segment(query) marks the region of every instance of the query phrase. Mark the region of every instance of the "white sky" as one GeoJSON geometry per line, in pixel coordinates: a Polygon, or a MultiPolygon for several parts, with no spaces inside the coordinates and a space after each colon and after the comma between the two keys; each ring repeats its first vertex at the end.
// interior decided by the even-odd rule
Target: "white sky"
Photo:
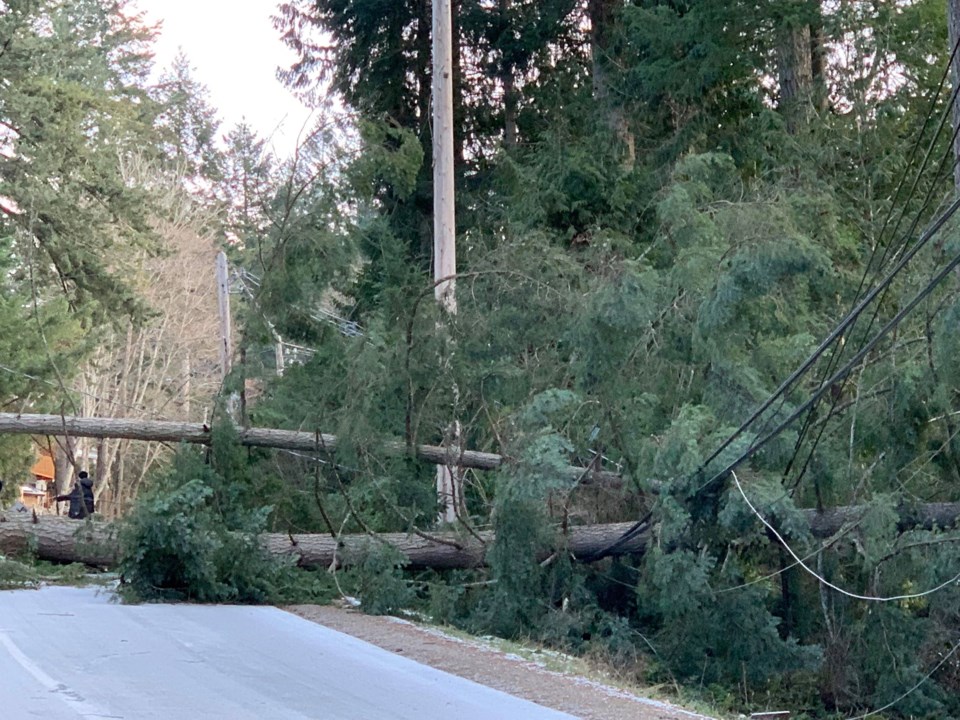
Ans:
{"type": "Polygon", "coordinates": [[[222,135],[243,119],[262,137],[272,142],[275,153],[282,157],[291,153],[309,112],[275,77],[277,66],[288,66],[294,54],[284,46],[270,20],[279,0],[136,0],[136,6],[146,12],[148,20],[163,22],[155,47],[157,69],[166,68],[181,48],[194,68],[194,78],[208,87],[211,103],[220,114],[222,135]]]}

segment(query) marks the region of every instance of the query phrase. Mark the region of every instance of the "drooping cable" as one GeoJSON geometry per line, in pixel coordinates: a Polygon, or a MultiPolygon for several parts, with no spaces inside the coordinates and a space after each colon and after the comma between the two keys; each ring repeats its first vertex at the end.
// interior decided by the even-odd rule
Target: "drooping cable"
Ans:
{"type": "MultiPolygon", "coordinates": [[[[938,100],[946,83],[960,46],[960,37],[954,42],[950,56],[944,68],[920,130],[914,143],[874,246],[854,297],[854,302],[860,296],[880,246],[884,250],[876,269],[877,274],[883,268],[894,243],[883,244],[883,235],[891,219],[907,176],[907,170],[911,165],[921,144],[924,133],[932,117],[938,100]]],[[[913,198],[938,140],[957,101],[960,84],[956,84],[941,114],[937,128],[929,143],[919,170],[915,174],[913,183],[890,237],[896,237],[909,205],[913,198]]],[[[783,473],[784,480],[788,477],[797,459],[804,440],[815,416],[815,408],[811,408],[798,434],[793,454],[783,473]]],[[[904,247],[915,231],[933,196],[934,181],[928,190],[927,194],[910,227],[894,252],[894,256],[904,247]]],[[[793,484],[793,490],[802,481],[825,430],[827,423],[823,423],[793,484]]],[[[840,361],[846,346],[838,342],[834,347],[823,376],[829,375],[840,361]]],[[[958,125],[936,172],[934,178],[940,177],[946,157],[952,154],[960,124],[958,125]]],[[[831,401],[828,419],[833,416],[846,382],[845,379],[831,401]]],[[[869,334],[880,310],[876,308],[864,336],[869,334]]],[[[877,306],[882,304],[885,292],[877,306]]]]}
{"type": "MultiPolygon", "coordinates": [[[[885,337],[956,268],[960,265],[960,253],[957,253],[937,274],[872,338],[841,368],[821,384],[820,388],[813,393],[810,398],[767,434],[755,441],[733,461],[722,470],[716,473],[703,483],[701,489],[724,477],[760,449],[766,445],[803,414],[831,389],[833,385],[848,375],[874,348],[885,337]]],[[[938,219],[931,230],[925,236],[927,242],[960,208],[960,199],[956,199],[951,205],[938,219]]],[[[919,247],[915,246],[908,254],[912,256],[919,247]]]]}
{"type": "MultiPolygon", "coordinates": [[[[882,242],[883,236],[891,221],[907,179],[909,170],[922,144],[924,134],[934,115],[938,101],[949,76],[950,68],[960,48],[960,39],[958,39],[945,66],[909,155],[899,179],[876,241],[853,297],[852,304],[859,299],[869,276],[880,248],[885,248],[875,272],[879,273],[885,263],[892,244],[882,242]]],[[[922,177],[957,96],[959,85],[953,91],[925,153],[903,206],[907,207],[913,199],[922,177]]],[[[793,455],[784,473],[784,477],[788,476],[799,452],[814,415],[812,408],[798,435],[793,455]]],[[[830,375],[843,352],[843,344],[833,344],[833,350],[824,375],[830,375]]],[[[902,244],[912,235],[929,202],[929,196],[915,218],[902,244]]],[[[752,425],[776,400],[771,397],[771,402],[761,407],[744,425],[752,425]]],[[[895,237],[906,212],[901,210],[891,235],[895,237]]],[[[759,434],[766,431],[777,414],[776,411],[765,423],[759,434]]],[[[779,397],[787,389],[782,386],[773,394],[779,397]]],[[[745,429],[742,425],[730,440],[739,436],[745,429]]],[[[785,395],[780,398],[780,408],[786,401],[785,395]]]]}
{"type": "MultiPolygon", "coordinates": [[[[901,258],[880,284],[873,288],[828,336],[797,370],[781,384],[780,388],[707,458],[693,474],[693,478],[704,472],[719,455],[793,384],[870,304],[888,286],[913,258],[960,209],[960,199],[957,199],[942,213],[901,258]]],[[[872,349],[888,334],[960,264],[959,253],[904,307],[837,372],[821,384],[811,397],[774,428],[754,442],[722,470],[712,475],[696,489],[697,494],[729,473],[767,444],[817,403],[837,381],[847,376],[872,349]]],[[[618,550],[648,528],[652,520],[652,513],[648,512],[610,544],[590,557],[595,559],[618,550]]]]}
{"type": "Polygon", "coordinates": [[[926,597],[960,581],[960,573],[932,588],[917,592],[890,596],[873,596],[860,594],[849,591],[829,581],[807,565],[804,559],[799,556],[780,533],[757,509],[746,494],[735,472],[731,470],[731,475],[735,485],[741,497],[750,510],[773,535],[792,557],[797,565],[821,584],[845,596],[855,599],[873,602],[896,602],[926,597]]]}
{"type": "MultiPolygon", "coordinates": [[[[726,439],[702,462],[698,471],[703,471],[739,437],[800,378],[847,329],[853,325],[860,316],[871,304],[897,277],[914,257],[934,236],[953,215],[957,211],[960,201],[955,201],[931,226],[903,256],[893,269],[885,276],[883,280],[868,292],[828,335],[798,368],[794,370],[768,398],[726,439]]],[[[822,388],[817,397],[821,397],[824,391],[822,388]]]]}
{"type": "MultiPolygon", "coordinates": [[[[916,230],[923,215],[930,205],[935,193],[936,181],[929,186],[921,207],[917,212],[909,228],[894,255],[898,254],[906,246],[909,239],[916,230]]],[[[957,160],[952,149],[960,132],[960,123],[954,130],[947,147],[934,174],[935,179],[944,175],[948,159],[954,157],[949,167],[956,168],[957,160]]],[[[815,413],[815,407],[809,411],[796,441],[793,455],[784,472],[784,478],[788,476],[797,457],[804,438],[813,420],[815,413]]],[[[824,422],[821,426],[817,435],[806,454],[806,458],[793,484],[794,489],[805,475],[817,447],[824,434],[828,423],[824,422]]],[[[960,85],[952,92],[951,101],[941,118],[941,123],[924,160],[924,166],[937,139],[952,106],[956,102],[960,85]]],[[[847,345],[837,343],[828,364],[824,375],[829,375],[841,360],[847,345]]],[[[866,328],[864,336],[868,336],[878,318],[880,309],[889,289],[889,285],[880,295],[866,328]]],[[[839,392],[833,394],[828,415],[828,419],[834,415],[838,402],[849,376],[839,384],[839,392]]],[[[878,269],[882,267],[893,244],[889,244],[885,250],[878,269]]],[[[899,228],[899,222],[894,232],[899,228]]]]}

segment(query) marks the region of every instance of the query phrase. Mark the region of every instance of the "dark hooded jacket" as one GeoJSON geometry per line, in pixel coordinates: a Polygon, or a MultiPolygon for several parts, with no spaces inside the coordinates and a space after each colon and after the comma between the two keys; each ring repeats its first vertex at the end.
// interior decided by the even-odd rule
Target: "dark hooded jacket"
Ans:
{"type": "Polygon", "coordinates": [[[95,511],[95,505],[93,489],[93,479],[86,477],[81,479],[74,486],[69,494],[57,496],[56,501],[69,501],[68,517],[75,519],[81,519],[93,514],[95,511]]]}

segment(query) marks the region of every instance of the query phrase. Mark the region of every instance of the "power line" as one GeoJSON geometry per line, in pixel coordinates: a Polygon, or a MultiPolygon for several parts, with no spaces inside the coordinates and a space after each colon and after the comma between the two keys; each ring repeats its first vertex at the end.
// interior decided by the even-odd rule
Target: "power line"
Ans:
{"type": "Polygon", "coordinates": [[[960,649],[960,641],[953,646],[953,647],[931,670],[912,687],[894,700],[879,708],[853,718],[850,720],[862,720],[885,711],[897,704],[921,687],[927,681],[960,649]]]}
{"type": "Polygon", "coordinates": [[[948,580],[933,588],[921,592],[892,596],[871,596],[850,592],[832,583],[807,566],[805,562],[793,549],[772,524],[767,521],[751,502],[743,490],[735,471],[731,471],[731,476],[740,495],[751,511],[776,538],[801,568],[823,585],[841,594],[854,599],[875,602],[890,602],[915,599],[931,595],[947,587],[960,581],[960,573],[948,580]]]}
{"type": "MultiPolygon", "coordinates": [[[[960,197],[937,219],[878,286],[872,289],[815,350],[752,415],[707,458],[690,477],[695,477],[702,472],[800,377],[810,368],[819,357],[892,281],[960,208],[960,197]]],[[[822,384],[812,396],[772,430],[754,442],[732,462],[700,485],[696,490],[697,494],[717,480],[726,475],[768,443],[808,410],[839,380],[846,376],[887,334],[960,264],[959,253],[903,308],[884,326],[874,338],[864,345],[849,362],[822,384]]],[[[649,527],[653,516],[652,512],[648,512],[612,543],[592,556],[597,559],[623,546],[649,527]]]]}
{"type": "MultiPolygon", "coordinates": [[[[698,472],[705,470],[709,465],[797,380],[843,332],[896,277],[915,256],[960,208],[960,199],[956,199],[950,206],[932,225],[877,287],[871,290],[848,316],[844,318],[799,368],[793,372],[769,398],[729,437],[700,465],[698,472]]],[[[959,253],[903,308],[879,332],[874,338],[865,344],[844,367],[822,383],[812,396],[773,430],[754,443],[734,461],[704,484],[708,485],[734,468],[766,444],[811,407],[839,380],[846,376],[865,356],[955,268],[960,264],[959,253]]]]}
{"type": "MultiPolygon", "coordinates": [[[[930,141],[920,167],[915,176],[910,191],[892,232],[895,237],[906,214],[906,208],[913,198],[933,150],[956,104],[960,85],[953,88],[941,115],[937,128],[930,141]]],[[[923,134],[931,118],[938,99],[949,76],[951,68],[960,48],[960,38],[957,38],[945,67],[906,165],[910,166],[920,145],[923,134]]],[[[906,178],[906,169],[902,175],[870,258],[854,297],[859,297],[888,224],[906,178]]],[[[894,254],[895,255],[903,248],[916,229],[933,196],[934,182],[930,187],[922,204],[894,254]]],[[[813,420],[815,408],[811,408],[798,435],[793,454],[784,472],[785,479],[799,455],[800,449],[813,420]]],[[[826,429],[827,423],[823,423],[792,486],[796,488],[804,476],[826,429]]],[[[947,158],[952,155],[960,127],[958,123],[934,175],[934,181],[942,173],[947,158]]],[[[836,366],[845,351],[845,345],[835,345],[824,374],[828,375],[836,366]]],[[[879,313],[879,307],[886,294],[885,290],[869,322],[866,333],[870,332],[879,313]]],[[[877,268],[877,273],[883,266],[894,243],[890,243],[885,247],[877,268]]],[[[839,397],[839,392],[831,402],[827,419],[833,416],[839,397]]],[[[841,392],[846,383],[845,378],[840,387],[841,392]]],[[[957,157],[952,164],[956,168],[957,157]]]]}
{"type": "MultiPolygon", "coordinates": [[[[960,264],[960,254],[957,254],[933,279],[868,342],[839,370],[832,376],[821,384],[820,388],[804,403],[773,430],[755,442],[735,460],[703,484],[700,489],[729,473],[775,437],[817,402],[837,382],[843,378],[888,334],[960,264]]],[[[950,210],[942,216],[937,225],[938,230],[960,207],[960,198],[951,205],[950,210]]]]}
{"type": "MultiPolygon", "coordinates": [[[[848,328],[854,324],[865,309],[880,293],[885,291],[894,278],[941,226],[936,224],[934,228],[923,235],[888,276],[861,301],[857,304],[799,368],[794,371],[774,392],[769,398],[750,415],[746,421],[701,464],[701,470],[705,468],[771,407],[843,334],[848,328]]],[[[942,114],[935,134],[931,141],[911,189],[907,202],[912,198],[937,140],[945,124],[950,109],[955,103],[960,86],[953,90],[951,100],[942,114]]],[[[855,297],[859,297],[880,243],[880,239],[892,215],[892,211],[907,175],[904,171],[901,178],[876,245],[863,275],[855,297]]],[[[928,123],[949,73],[950,63],[944,69],[938,87],[910,156],[909,165],[919,147],[922,134],[928,123]]],[[[932,186],[922,207],[905,238],[913,233],[925,208],[930,201],[932,186]]],[[[951,63],[960,48],[960,40],[954,44],[950,58],[951,63]]],[[[889,245],[878,266],[878,271],[886,259],[889,245]]],[[[954,139],[960,129],[959,124],[954,133],[954,139]]],[[[937,173],[942,170],[944,159],[937,173]]],[[[899,220],[893,234],[899,227],[899,220]]],[[[838,354],[835,347],[834,358],[838,354]]]]}
{"type": "MultiPolygon", "coordinates": [[[[331,324],[337,327],[341,334],[348,337],[360,337],[364,335],[363,329],[357,322],[340,316],[321,307],[305,311],[312,319],[320,323],[331,324]]],[[[256,292],[250,286],[259,290],[261,286],[261,279],[247,269],[240,267],[235,267],[233,274],[233,278],[240,286],[242,292],[259,307],[256,298],[256,292]]]]}
{"type": "MultiPolygon", "coordinates": [[[[931,184],[921,207],[918,211],[897,252],[905,246],[908,239],[916,229],[921,217],[933,199],[935,184],[931,184]]],[[[796,486],[804,476],[815,451],[826,430],[826,422],[821,427],[808,452],[794,485],[796,486]]],[[[799,449],[804,437],[812,422],[815,408],[811,408],[809,412],[796,442],[794,455],[783,474],[788,474],[799,453],[799,449]]],[[[960,131],[960,123],[954,130],[948,146],[935,173],[936,178],[943,173],[947,159],[953,155],[952,149],[960,131]]],[[[840,360],[847,346],[841,345],[834,345],[834,350],[824,374],[829,374],[840,360]]],[[[889,289],[889,285],[881,294],[866,329],[865,335],[869,334],[879,315],[880,308],[889,289]]],[[[828,417],[832,417],[839,399],[839,393],[831,401],[828,417]]],[[[891,245],[887,247],[878,267],[878,271],[885,261],[891,245]]],[[[960,85],[951,97],[955,102],[960,85]]],[[[945,114],[936,135],[942,130],[945,114]]],[[[845,378],[841,383],[841,392],[846,383],[845,378]]],[[[955,167],[957,162],[956,157],[950,166],[955,167]]],[[[931,143],[931,150],[936,138],[931,143]]]]}
{"type": "MultiPolygon", "coordinates": [[[[715,594],[724,594],[755,585],[778,576],[799,565],[801,561],[797,560],[790,564],[768,574],[740,584],[719,589],[715,594]]],[[[860,520],[837,532],[829,541],[825,542],[802,558],[804,562],[819,555],[831,547],[859,525],[860,520]]]]}

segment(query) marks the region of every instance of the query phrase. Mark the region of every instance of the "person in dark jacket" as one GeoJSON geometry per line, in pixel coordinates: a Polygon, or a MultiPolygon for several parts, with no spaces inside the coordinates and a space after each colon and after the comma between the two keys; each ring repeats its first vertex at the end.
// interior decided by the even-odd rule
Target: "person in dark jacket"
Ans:
{"type": "Polygon", "coordinates": [[[93,489],[93,481],[85,470],[78,473],[78,480],[69,494],[56,496],[56,501],[69,501],[68,517],[75,519],[81,519],[93,514],[95,510],[95,505],[93,489]]]}

